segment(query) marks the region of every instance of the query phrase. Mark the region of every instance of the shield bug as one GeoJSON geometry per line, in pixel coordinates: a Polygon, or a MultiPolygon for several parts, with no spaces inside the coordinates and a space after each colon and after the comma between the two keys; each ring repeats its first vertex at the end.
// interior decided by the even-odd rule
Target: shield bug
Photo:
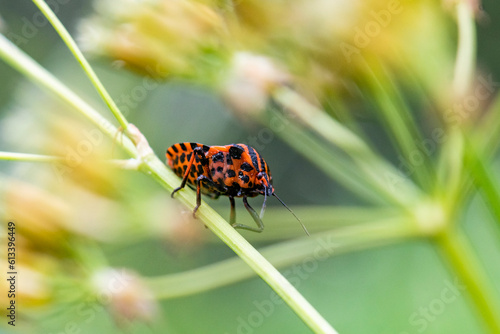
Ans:
{"type": "Polygon", "coordinates": [[[233,144],[222,146],[209,146],[198,143],[190,143],[186,142],[172,145],[166,152],[167,164],[182,180],[181,185],[172,192],[172,196],[187,184],[197,192],[197,202],[193,212],[194,215],[201,204],[201,193],[215,199],[221,195],[228,196],[231,204],[230,223],[234,228],[239,228],[261,233],[264,228],[262,218],[268,197],[273,196],[294,215],[308,235],[310,234],[300,220],[275,193],[272,183],[272,177],[267,163],[255,149],[245,144],[233,144]],[[236,223],[235,210],[235,197],[242,197],[243,203],[258,227],[253,227],[236,223]],[[248,203],[247,198],[256,196],[264,194],[264,200],[261,211],[260,217],[248,203]]]}

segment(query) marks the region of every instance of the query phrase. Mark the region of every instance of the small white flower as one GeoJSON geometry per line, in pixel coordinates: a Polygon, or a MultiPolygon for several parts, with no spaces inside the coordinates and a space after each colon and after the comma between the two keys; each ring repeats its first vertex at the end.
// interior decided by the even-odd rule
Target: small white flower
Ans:
{"type": "Polygon", "coordinates": [[[267,57],[246,52],[239,52],[234,55],[230,72],[222,87],[222,92],[225,99],[235,110],[245,114],[261,110],[265,107],[269,96],[273,88],[290,80],[289,74],[277,66],[271,59],[267,57]]]}

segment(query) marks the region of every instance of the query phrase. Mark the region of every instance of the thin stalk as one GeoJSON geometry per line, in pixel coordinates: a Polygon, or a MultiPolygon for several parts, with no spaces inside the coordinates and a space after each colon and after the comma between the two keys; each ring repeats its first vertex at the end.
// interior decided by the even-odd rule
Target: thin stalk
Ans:
{"type": "MultiPolygon", "coordinates": [[[[486,114],[480,122],[478,126],[477,125],[473,131],[474,141],[477,142],[482,153],[487,154],[490,156],[494,155],[498,148],[500,144],[499,136],[500,134],[500,94],[498,94],[493,101],[486,114]]],[[[495,88],[491,87],[489,88],[492,90],[495,88]]]]}
{"type": "Polygon", "coordinates": [[[489,207],[498,224],[500,224],[500,190],[498,181],[495,177],[496,173],[490,166],[488,160],[485,156],[481,156],[477,149],[471,141],[467,141],[467,167],[470,169],[471,173],[474,177],[478,187],[482,189],[484,200],[489,203],[489,207]]]}
{"type": "Polygon", "coordinates": [[[102,116],[92,107],[60,81],[21,50],[4,36],[0,33],[0,58],[40,87],[44,88],[65,102],[78,111],[88,119],[104,133],[111,138],[118,138],[126,152],[134,158],[136,154],[136,149],[132,142],[126,137],[122,138],[117,136],[121,134],[115,126],[102,116]]]}
{"type": "Polygon", "coordinates": [[[52,156],[36,154],[19,153],[15,152],[10,152],[0,151],[0,160],[10,161],[23,162],[40,162],[49,163],[60,162],[64,162],[64,157],[56,156],[52,156]]]}
{"type": "MultiPolygon", "coordinates": [[[[219,215],[207,204],[203,203],[197,211],[197,215],[206,225],[215,234],[225,243],[256,273],[276,292],[315,333],[337,333],[331,326],[313,307],[286,279],[280,272],[267,261],[261,253],[260,253],[219,215]]],[[[172,173],[168,171],[165,165],[154,155],[150,155],[145,158],[144,171],[155,179],[168,190],[172,190],[171,183],[165,182],[172,179],[172,173]]],[[[185,189],[176,193],[176,198],[189,207],[193,208],[196,202],[194,191],[185,189]]],[[[178,183],[178,178],[174,178],[175,182],[178,183]]]]}
{"type": "Polygon", "coordinates": [[[365,143],[368,143],[364,133],[355,118],[352,112],[348,107],[341,99],[340,97],[333,95],[326,100],[324,108],[326,113],[331,115],[342,124],[348,128],[365,143]]]}
{"type": "Polygon", "coordinates": [[[461,97],[468,93],[475,71],[476,34],[475,27],[475,19],[473,6],[473,2],[466,0],[468,1],[458,1],[456,8],[456,12],[458,28],[458,43],[454,74],[453,87],[454,93],[456,97],[461,97]]]}
{"type": "MultiPolygon", "coordinates": [[[[304,206],[300,207],[294,206],[293,210],[301,219],[311,233],[318,233],[347,226],[356,225],[365,225],[370,226],[375,217],[382,220],[388,220],[400,218],[408,214],[398,208],[379,206],[374,207],[360,206],[304,206]]],[[[304,236],[304,232],[292,217],[282,208],[276,206],[267,208],[264,217],[264,223],[269,222],[266,226],[266,234],[257,236],[253,234],[248,234],[248,239],[262,242],[268,240],[284,240],[296,237],[300,237],[304,236]]],[[[236,217],[245,217],[243,209],[237,210],[236,217]]]]}
{"type": "Polygon", "coordinates": [[[430,163],[430,158],[424,149],[420,146],[424,141],[408,106],[395,86],[388,74],[382,69],[377,70],[366,64],[367,82],[373,96],[373,101],[378,107],[378,114],[390,132],[395,146],[399,148],[401,155],[399,160],[405,161],[409,167],[407,177],[412,176],[425,189],[429,189],[432,182],[430,163]]]}
{"type": "Polygon", "coordinates": [[[280,137],[298,152],[315,165],[333,180],[343,185],[345,188],[371,203],[380,204],[385,204],[390,203],[390,199],[383,197],[364,180],[360,177],[361,173],[356,166],[342,155],[338,154],[332,150],[327,148],[320,141],[304,131],[302,131],[298,125],[289,121],[283,116],[275,112],[274,119],[276,125],[284,128],[286,130],[277,132],[280,137]]]}
{"type": "MultiPolygon", "coordinates": [[[[414,202],[420,194],[418,189],[394,167],[372,151],[368,145],[354,133],[346,127],[338,122],[323,111],[320,110],[296,93],[287,87],[281,87],[273,92],[273,98],[282,105],[302,122],[312,129],[324,139],[328,142],[342,149],[346,154],[352,158],[354,163],[359,169],[356,178],[364,177],[366,183],[372,185],[375,191],[383,195],[392,202],[404,206],[414,202]],[[399,180],[397,187],[393,187],[386,176],[390,176],[399,180]]],[[[331,164],[336,164],[339,159],[335,159],[331,164]]],[[[347,167],[350,171],[353,167],[347,167]]],[[[296,132],[304,132],[300,130],[296,132]]]]}
{"type": "Polygon", "coordinates": [[[449,211],[456,207],[464,190],[463,185],[464,179],[468,179],[464,175],[463,171],[465,150],[464,137],[462,133],[458,127],[451,127],[448,132],[447,139],[442,146],[437,165],[437,176],[435,188],[435,191],[446,207],[448,211],[449,211]]]}
{"type": "MultiPolygon", "coordinates": [[[[418,232],[401,216],[393,219],[383,219],[358,226],[346,226],[318,234],[310,238],[305,237],[284,242],[263,248],[259,251],[277,268],[285,268],[292,265],[297,265],[306,260],[319,262],[326,261],[329,257],[336,256],[350,252],[360,251],[369,248],[380,247],[399,242],[417,236],[418,232]]],[[[176,298],[194,294],[233,284],[246,279],[256,276],[239,258],[232,258],[211,265],[180,273],[148,278],[147,282],[157,298],[162,299],[176,298]],[[221,277],[220,272],[226,273],[221,277]]]]}
{"type": "Polygon", "coordinates": [[[452,226],[448,230],[434,239],[439,250],[444,258],[444,262],[451,266],[452,272],[457,275],[460,281],[464,283],[473,303],[475,304],[476,314],[483,319],[485,325],[488,329],[488,333],[500,333],[500,306],[498,303],[497,291],[491,285],[479,261],[474,255],[474,251],[461,230],[452,226]]]}
{"type": "MultiPolygon", "coordinates": [[[[25,162],[55,163],[63,163],[67,162],[67,158],[62,156],[54,156],[35,154],[22,153],[14,152],[10,152],[0,151],[0,160],[8,161],[25,162]]],[[[113,159],[109,160],[95,160],[96,163],[108,164],[110,166],[126,170],[139,170],[140,164],[139,160],[133,159],[113,159]]]]}
{"type": "Polygon", "coordinates": [[[122,128],[126,131],[128,128],[128,122],[108,93],[90,65],[83,55],[73,39],[67,30],[47,4],[42,0],[32,0],[35,4],[46,17],[62,39],[81,66],[104,101],[122,128]]]}

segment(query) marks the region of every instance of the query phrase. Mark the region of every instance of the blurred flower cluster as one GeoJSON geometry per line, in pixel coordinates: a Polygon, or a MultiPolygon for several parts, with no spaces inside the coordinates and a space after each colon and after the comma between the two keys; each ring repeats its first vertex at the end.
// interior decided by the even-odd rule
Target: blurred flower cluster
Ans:
{"type": "MultiPolygon", "coordinates": [[[[130,189],[135,181],[127,177],[128,171],[121,171],[109,160],[114,147],[99,129],[83,125],[79,120],[56,110],[56,116],[41,127],[40,120],[25,118],[21,125],[38,141],[18,145],[24,150],[36,150],[50,156],[57,156],[61,159],[51,163],[14,165],[9,176],[1,176],[0,195],[3,204],[0,211],[1,220],[15,222],[16,270],[19,274],[18,290],[15,297],[17,303],[22,306],[23,315],[20,326],[29,326],[31,320],[42,321],[45,315],[66,312],[69,318],[84,324],[87,318],[79,316],[84,311],[97,313],[106,308],[118,324],[133,320],[152,321],[157,313],[157,305],[153,295],[146,286],[140,275],[129,269],[111,268],[102,252],[100,244],[114,244],[130,240],[137,242],[143,238],[154,237],[174,248],[190,251],[193,240],[198,240],[198,233],[204,230],[201,226],[189,223],[193,220],[190,213],[184,214],[174,204],[167,201],[168,194],[160,193],[146,197],[130,189]],[[22,182],[14,175],[24,176],[22,182]]],[[[23,113],[20,109],[8,116],[3,126],[12,126],[7,132],[20,132],[19,123],[11,121],[23,113]]],[[[8,304],[7,294],[1,294],[0,302],[3,306],[8,304]]],[[[1,280],[0,285],[3,291],[8,291],[7,280],[1,280]]],[[[1,248],[2,258],[6,258],[5,249],[1,248]]]]}
{"type": "MultiPolygon", "coordinates": [[[[452,75],[453,54],[448,37],[448,29],[443,18],[447,15],[436,1],[339,1],[317,0],[270,1],[160,0],[140,1],[95,1],[96,14],[82,21],[79,38],[84,49],[90,53],[109,57],[152,76],[189,78],[198,83],[205,83],[219,88],[232,106],[238,108],[252,102],[256,94],[269,93],[269,83],[278,70],[280,79],[287,77],[287,83],[295,86],[304,94],[323,104],[331,93],[347,95],[356,91],[358,85],[362,85],[370,66],[387,66],[393,71],[404,71],[420,80],[427,89],[439,96],[446,92],[447,77],[437,75],[437,68],[452,75]],[[244,73],[259,73],[250,83],[244,73]],[[248,93],[246,100],[242,94],[234,94],[239,91],[248,93]],[[251,54],[255,61],[249,61],[251,54]],[[268,64],[262,66],[265,58],[268,64]]],[[[256,103],[256,109],[262,104],[256,103]]]]}

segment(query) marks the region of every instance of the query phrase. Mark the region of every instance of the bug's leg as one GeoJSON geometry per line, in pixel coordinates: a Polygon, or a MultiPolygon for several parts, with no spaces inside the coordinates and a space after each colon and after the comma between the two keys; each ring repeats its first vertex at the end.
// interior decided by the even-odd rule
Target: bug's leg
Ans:
{"type": "Polygon", "coordinates": [[[196,181],[196,205],[193,211],[193,217],[195,217],[196,212],[200,206],[201,204],[201,179],[200,179],[203,175],[199,177],[198,177],[196,181]]]}
{"type": "Polygon", "coordinates": [[[208,183],[210,185],[215,185],[215,183],[209,178],[204,175],[201,175],[197,178],[196,183],[196,205],[193,211],[193,217],[195,217],[195,214],[201,204],[201,185],[202,181],[204,181],[208,183]]]}
{"type": "Polygon", "coordinates": [[[235,206],[235,201],[233,196],[229,196],[230,204],[231,204],[230,219],[230,223],[233,227],[235,224],[236,219],[235,206]]]}
{"type": "Polygon", "coordinates": [[[185,187],[190,171],[195,160],[195,155],[199,155],[200,160],[202,155],[204,159],[205,158],[201,149],[202,148],[196,148],[194,149],[187,167],[180,186],[172,191],[171,196],[173,198],[175,193],[185,187]]]}
{"type": "Polygon", "coordinates": [[[243,197],[243,202],[245,207],[250,214],[254,220],[258,227],[257,228],[248,226],[243,224],[237,224],[233,223],[232,225],[235,229],[236,228],[244,229],[256,232],[262,232],[264,228],[264,225],[258,214],[255,211],[249,204],[247,200],[247,196],[243,197]]]}
{"type": "Polygon", "coordinates": [[[194,152],[193,152],[188,165],[185,172],[180,186],[176,188],[172,191],[171,196],[173,198],[175,193],[185,187],[191,168],[195,158],[195,156],[194,152]]]}

